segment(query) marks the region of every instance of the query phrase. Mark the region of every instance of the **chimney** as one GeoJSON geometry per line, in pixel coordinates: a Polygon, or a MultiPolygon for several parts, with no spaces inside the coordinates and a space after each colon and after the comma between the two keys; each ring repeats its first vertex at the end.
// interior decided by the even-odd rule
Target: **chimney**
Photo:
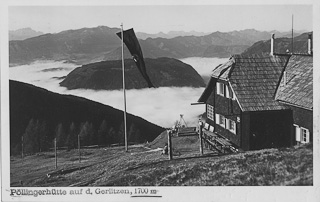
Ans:
{"type": "Polygon", "coordinates": [[[308,54],[311,55],[312,53],[312,35],[310,32],[308,35],[308,54]]]}
{"type": "Polygon", "coordinates": [[[271,46],[270,55],[273,56],[274,54],[274,38],[275,34],[273,33],[272,32],[271,39],[271,46]]]}

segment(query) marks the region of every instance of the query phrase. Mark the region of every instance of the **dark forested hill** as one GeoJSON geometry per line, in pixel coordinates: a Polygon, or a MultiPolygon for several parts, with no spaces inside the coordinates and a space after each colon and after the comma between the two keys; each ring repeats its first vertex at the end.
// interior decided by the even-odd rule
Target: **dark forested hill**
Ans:
{"type": "MultiPolygon", "coordinates": [[[[82,88],[89,89],[105,89],[107,90],[122,89],[122,67],[120,59],[113,61],[106,61],[84,65],[75,69],[67,75],[67,76],[59,85],[72,89],[82,88]]],[[[145,61],[147,72],[153,84],[157,87],[171,86],[182,87],[186,86],[191,87],[204,87],[205,83],[201,77],[193,68],[193,67],[176,59],[170,58],[160,58],[154,59],[146,58],[145,61]]],[[[147,88],[148,86],[145,80],[144,80],[132,59],[125,59],[126,87],[128,89],[134,89],[147,88]]]]}
{"type": "MultiPolygon", "coordinates": [[[[77,147],[77,135],[80,134],[82,145],[87,145],[98,144],[102,145],[114,143],[124,143],[123,112],[113,108],[87,99],[69,95],[60,95],[32,85],[10,80],[10,87],[9,91],[10,97],[10,141],[11,155],[21,152],[21,137],[24,136],[24,151],[28,153],[43,151],[53,147],[53,140],[56,136],[59,147],[64,146],[71,148],[77,147]]],[[[141,118],[127,113],[128,138],[130,142],[140,142],[151,141],[161,133],[164,129],[141,118]]]]}

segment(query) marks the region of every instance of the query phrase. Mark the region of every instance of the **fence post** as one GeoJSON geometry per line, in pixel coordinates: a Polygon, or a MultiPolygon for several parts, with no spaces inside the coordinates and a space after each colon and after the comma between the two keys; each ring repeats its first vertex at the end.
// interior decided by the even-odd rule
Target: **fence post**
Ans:
{"type": "Polygon", "coordinates": [[[167,130],[168,138],[168,150],[169,160],[172,160],[172,151],[171,136],[171,132],[172,134],[171,130],[167,130]]]}
{"type": "Polygon", "coordinates": [[[79,163],[81,163],[81,157],[80,144],[80,134],[78,134],[78,147],[79,159],[79,163]]]}
{"type": "Polygon", "coordinates": [[[55,137],[54,141],[55,155],[55,169],[57,169],[57,141],[55,137]]]}
{"type": "Polygon", "coordinates": [[[24,150],[24,142],[23,144],[24,140],[23,135],[21,138],[21,147],[22,145],[21,156],[23,160],[24,156],[24,152],[23,154],[24,150]]]}
{"type": "Polygon", "coordinates": [[[202,138],[203,140],[202,136],[203,130],[202,132],[203,126],[203,125],[202,121],[199,121],[199,134],[200,148],[200,154],[203,155],[203,143],[202,138]]]}

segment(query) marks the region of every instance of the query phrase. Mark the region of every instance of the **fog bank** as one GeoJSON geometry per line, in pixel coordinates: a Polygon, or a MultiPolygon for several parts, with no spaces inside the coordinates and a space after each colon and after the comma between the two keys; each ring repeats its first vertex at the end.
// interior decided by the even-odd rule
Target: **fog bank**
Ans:
{"type": "MultiPolygon", "coordinates": [[[[176,87],[161,87],[159,88],[126,90],[127,100],[127,112],[143,118],[162,127],[171,127],[175,121],[180,119],[180,114],[183,114],[188,126],[195,125],[198,121],[198,116],[205,111],[205,105],[191,105],[191,103],[196,102],[203,92],[204,88],[196,88],[184,87],[180,88],[176,87]]],[[[57,78],[65,76],[78,66],[72,64],[54,61],[39,61],[32,64],[12,67],[9,70],[10,79],[32,84],[60,94],[69,94],[87,98],[113,107],[118,109],[123,110],[123,90],[115,90],[111,91],[107,90],[90,90],[86,89],[68,90],[64,87],[62,87],[58,84],[63,80],[57,78]]],[[[227,59],[211,58],[187,58],[182,60],[182,61],[194,67],[200,75],[210,74],[213,68],[219,64],[224,62],[227,59]]]]}

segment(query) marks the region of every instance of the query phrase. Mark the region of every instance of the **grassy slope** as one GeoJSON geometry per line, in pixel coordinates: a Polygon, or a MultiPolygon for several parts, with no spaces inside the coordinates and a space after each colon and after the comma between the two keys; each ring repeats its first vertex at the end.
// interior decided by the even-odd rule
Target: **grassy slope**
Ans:
{"type": "MultiPolygon", "coordinates": [[[[11,157],[11,186],[21,186],[21,181],[23,186],[68,186],[72,185],[77,186],[168,186],[199,185],[203,186],[210,185],[218,186],[223,185],[313,185],[313,160],[312,145],[304,145],[296,148],[276,149],[268,149],[228,155],[218,155],[216,152],[205,150],[205,156],[200,156],[198,150],[198,142],[197,137],[173,137],[173,143],[175,150],[174,160],[169,161],[166,156],[160,155],[161,151],[154,149],[148,149],[140,145],[130,147],[129,152],[125,152],[123,147],[93,149],[87,149],[82,151],[82,163],[78,163],[77,151],[59,151],[58,156],[58,170],[65,169],[65,170],[72,169],[68,172],[63,174],[53,174],[49,179],[45,174],[55,171],[54,166],[54,157],[52,152],[42,153],[35,155],[26,157],[22,159],[18,157],[11,157]],[[189,147],[184,146],[177,142],[190,142],[189,147]],[[71,168],[79,168],[74,170],[71,168]]],[[[165,134],[161,139],[166,139],[165,134]]]]}
{"type": "Polygon", "coordinates": [[[121,175],[114,178],[111,183],[107,183],[107,185],[160,185],[173,186],[177,185],[184,186],[192,186],[196,185],[202,186],[211,185],[215,186],[232,185],[287,185],[313,185],[313,180],[312,146],[305,146],[295,149],[294,148],[281,150],[275,149],[271,149],[217,157],[207,157],[187,158],[177,159],[171,162],[164,162],[146,165],[142,168],[138,168],[126,171],[121,175]]]}

